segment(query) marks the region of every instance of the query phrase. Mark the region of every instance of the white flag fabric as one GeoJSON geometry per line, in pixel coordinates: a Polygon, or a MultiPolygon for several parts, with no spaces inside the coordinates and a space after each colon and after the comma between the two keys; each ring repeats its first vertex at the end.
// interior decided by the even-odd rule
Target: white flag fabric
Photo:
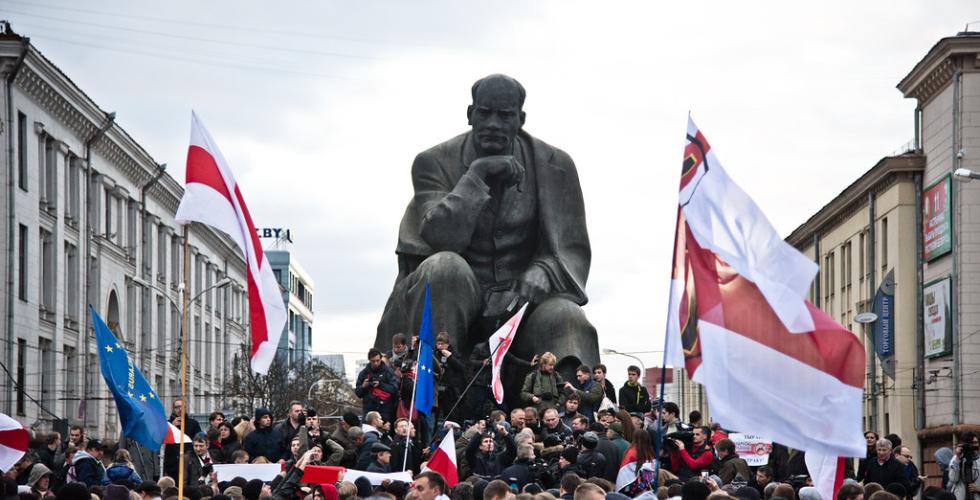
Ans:
{"type": "Polygon", "coordinates": [[[22,458],[28,449],[29,439],[28,433],[20,423],[7,415],[0,413],[0,472],[7,472],[22,458]]]}
{"type": "Polygon", "coordinates": [[[504,398],[504,391],[501,379],[501,369],[504,358],[512,343],[524,314],[528,305],[526,302],[513,317],[492,334],[488,341],[488,345],[491,353],[492,381],[491,387],[494,398],[498,404],[502,403],[504,398]]]}
{"type": "Polygon", "coordinates": [[[247,207],[231,170],[217,145],[196,114],[192,112],[191,136],[187,160],[185,190],[175,217],[177,224],[200,222],[226,233],[240,248],[246,261],[251,332],[251,368],[258,373],[265,374],[275,356],[282,331],[286,323],[287,313],[279,284],[265,256],[247,207]]]}
{"type": "Polygon", "coordinates": [[[770,437],[776,442],[823,456],[865,456],[861,424],[866,352],[858,338],[804,299],[816,266],[780,239],[756,205],[725,173],[702,133],[689,120],[681,181],[667,334],[668,354],[674,366],[685,366],[692,380],[704,384],[711,412],[723,427],[770,437]]]}

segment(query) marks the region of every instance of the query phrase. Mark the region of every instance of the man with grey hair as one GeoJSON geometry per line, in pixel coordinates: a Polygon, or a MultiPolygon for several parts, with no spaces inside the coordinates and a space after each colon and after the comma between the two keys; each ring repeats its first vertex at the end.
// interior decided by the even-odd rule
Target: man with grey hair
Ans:
{"type": "Polygon", "coordinates": [[[894,458],[892,451],[892,442],[883,438],[877,441],[875,447],[876,453],[875,457],[867,461],[863,477],[857,478],[866,485],[870,483],[875,483],[885,486],[895,483],[899,483],[908,491],[910,486],[908,480],[905,475],[904,466],[894,458]]]}
{"type": "Polygon", "coordinates": [[[535,457],[533,445],[526,443],[517,445],[517,458],[513,464],[501,471],[499,478],[511,486],[517,485],[519,491],[527,484],[533,481],[533,476],[531,472],[530,467],[535,457]]]}
{"type": "Polygon", "coordinates": [[[358,452],[363,443],[364,435],[362,428],[358,426],[350,426],[346,432],[346,438],[351,445],[345,449],[341,463],[342,466],[352,469],[356,469],[359,456],[358,452]]]}

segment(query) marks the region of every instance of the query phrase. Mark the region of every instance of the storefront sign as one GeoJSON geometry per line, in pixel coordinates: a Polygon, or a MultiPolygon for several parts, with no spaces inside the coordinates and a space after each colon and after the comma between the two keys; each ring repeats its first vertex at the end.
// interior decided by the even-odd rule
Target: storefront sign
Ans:
{"type": "Polygon", "coordinates": [[[927,263],[950,252],[952,248],[952,219],[950,203],[951,182],[948,175],[941,180],[925,189],[922,194],[923,257],[927,263]]]}
{"type": "Polygon", "coordinates": [[[945,355],[951,352],[952,327],[951,320],[950,293],[950,278],[948,277],[926,284],[923,289],[924,325],[924,332],[925,356],[930,357],[945,355]]]}

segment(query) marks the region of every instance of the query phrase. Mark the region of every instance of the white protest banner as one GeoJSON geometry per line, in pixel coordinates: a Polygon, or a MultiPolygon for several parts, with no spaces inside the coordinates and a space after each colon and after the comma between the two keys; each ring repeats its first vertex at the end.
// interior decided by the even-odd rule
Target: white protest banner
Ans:
{"type": "Polygon", "coordinates": [[[365,477],[369,479],[372,485],[380,485],[384,480],[401,481],[411,483],[413,480],[412,472],[408,471],[392,473],[376,473],[358,470],[348,469],[344,475],[343,480],[353,482],[360,477],[365,477]]]}
{"type": "Polygon", "coordinates": [[[767,465],[769,460],[769,455],[772,450],[772,440],[760,436],[741,433],[732,433],[727,437],[735,443],[736,452],[740,458],[744,459],[750,467],[757,466],[767,465]]]}
{"type": "Polygon", "coordinates": [[[237,477],[241,477],[247,480],[255,479],[259,479],[265,482],[271,482],[282,470],[282,466],[276,462],[269,464],[214,464],[213,469],[217,473],[218,481],[229,481],[237,477]]]}

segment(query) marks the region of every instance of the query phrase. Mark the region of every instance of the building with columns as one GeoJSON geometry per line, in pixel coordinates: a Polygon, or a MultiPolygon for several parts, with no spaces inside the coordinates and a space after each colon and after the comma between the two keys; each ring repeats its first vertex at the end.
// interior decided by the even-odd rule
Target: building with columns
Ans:
{"type": "Polygon", "coordinates": [[[187,281],[191,296],[202,294],[188,309],[189,412],[198,413],[225,407],[224,384],[247,339],[247,301],[244,259],[232,239],[197,223],[185,234],[173,221],[183,187],[104,110],[23,37],[4,25],[0,34],[0,65],[3,147],[0,174],[0,226],[3,262],[0,266],[0,361],[3,365],[0,411],[42,431],[82,423],[92,436],[114,441],[120,433],[115,406],[101,376],[87,305],[91,304],[122,342],[168,407],[179,393],[180,285],[185,277],[184,242],[188,243],[187,281]],[[200,293],[228,277],[228,284],[200,293]]]}

